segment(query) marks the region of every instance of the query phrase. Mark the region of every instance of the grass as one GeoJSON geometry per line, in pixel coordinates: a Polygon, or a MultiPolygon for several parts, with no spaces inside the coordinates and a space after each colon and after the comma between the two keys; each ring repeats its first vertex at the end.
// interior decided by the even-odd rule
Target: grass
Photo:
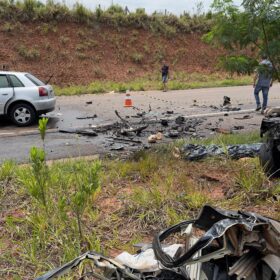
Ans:
{"type": "Polygon", "coordinates": [[[26,60],[39,60],[40,58],[40,51],[35,48],[31,47],[33,48],[26,47],[25,45],[19,45],[17,48],[18,54],[26,60]]]}
{"type": "Polygon", "coordinates": [[[185,143],[197,144],[206,145],[210,145],[214,144],[219,145],[226,145],[245,144],[260,143],[264,140],[260,137],[260,134],[258,130],[248,133],[240,133],[230,134],[224,135],[226,134],[221,134],[217,136],[207,138],[199,140],[200,139],[192,139],[189,141],[178,141],[178,145],[180,146],[184,144],[185,143]]]}
{"type": "MultiPolygon", "coordinates": [[[[172,151],[174,145],[157,147],[152,150],[139,152],[126,161],[103,159],[101,163],[101,168],[98,178],[101,184],[98,192],[88,196],[82,216],[84,242],[79,240],[79,231],[75,217],[75,209],[72,205],[77,189],[91,186],[90,179],[95,161],[75,160],[54,163],[48,166],[48,184],[47,193],[50,213],[46,214],[39,202],[33,198],[23,182],[33,177],[31,166],[27,165],[21,166],[11,162],[6,162],[0,166],[0,206],[1,212],[0,267],[2,279],[33,279],[42,273],[68,261],[86,250],[90,249],[109,254],[124,250],[133,251],[132,245],[144,240],[148,242],[155,232],[180,221],[194,218],[205,203],[219,207],[252,211],[279,219],[280,202],[276,199],[280,194],[280,180],[270,180],[265,176],[257,159],[250,159],[235,161],[225,158],[213,159],[197,162],[188,162],[174,157],[172,151]],[[208,180],[209,175],[217,180],[208,180]]],[[[254,132],[252,135],[225,135],[212,139],[211,143],[231,144],[259,140],[254,132]]]]}
{"type": "Polygon", "coordinates": [[[141,64],[142,63],[144,58],[143,54],[139,53],[133,53],[131,56],[132,61],[137,64],[141,64]]]}
{"type": "MultiPolygon", "coordinates": [[[[55,87],[56,95],[66,95],[70,96],[73,95],[90,94],[110,92],[112,91],[119,92],[125,92],[126,90],[135,91],[162,90],[162,84],[159,76],[155,74],[149,76],[130,81],[123,82],[103,81],[96,81],[86,86],[79,85],[75,85],[63,88],[59,87],[55,87]]],[[[222,74],[213,74],[187,73],[177,72],[179,73],[174,73],[172,79],[169,81],[168,86],[169,90],[177,90],[192,89],[214,87],[219,87],[238,86],[251,84],[252,80],[251,76],[247,76],[228,78],[222,74]]],[[[96,76],[99,77],[100,75],[96,76]]],[[[137,59],[138,62],[138,56],[137,59]]]]}
{"type": "MultiPolygon", "coordinates": [[[[138,9],[128,14],[126,14],[124,9],[121,6],[112,4],[108,9],[104,10],[98,7],[93,11],[88,9],[78,2],[71,9],[63,3],[56,3],[53,1],[47,1],[46,4],[36,0],[28,0],[18,1],[2,0],[0,3],[0,19],[4,21],[9,20],[23,22],[29,21],[38,22],[38,21],[47,23],[56,22],[71,22],[82,25],[86,25],[92,27],[102,24],[109,26],[113,26],[117,28],[126,27],[132,27],[137,29],[142,28],[171,38],[177,33],[184,33],[199,32],[204,33],[210,30],[213,20],[212,15],[203,13],[204,14],[190,16],[189,14],[185,13],[180,16],[176,16],[169,13],[166,14],[155,12],[151,15],[147,15],[143,9],[138,9]]],[[[45,32],[49,32],[47,28],[45,32]]]]}

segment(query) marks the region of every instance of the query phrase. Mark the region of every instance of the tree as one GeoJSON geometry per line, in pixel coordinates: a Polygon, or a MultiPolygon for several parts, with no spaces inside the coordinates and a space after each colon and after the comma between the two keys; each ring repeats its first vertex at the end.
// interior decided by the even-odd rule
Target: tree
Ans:
{"type": "Polygon", "coordinates": [[[266,54],[273,65],[274,78],[280,81],[280,4],[279,0],[244,0],[240,8],[234,5],[232,0],[214,0],[212,7],[215,13],[214,19],[215,21],[212,30],[203,37],[205,41],[214,43],[215,42],[221,45],[225,48],[230,51],[230,55],[221,58],[221,65],[227,70],[231,72],[236,72],[240,74],[248,74],[252,73],[257,65],[257,57],[261,54],[266,54]]]}

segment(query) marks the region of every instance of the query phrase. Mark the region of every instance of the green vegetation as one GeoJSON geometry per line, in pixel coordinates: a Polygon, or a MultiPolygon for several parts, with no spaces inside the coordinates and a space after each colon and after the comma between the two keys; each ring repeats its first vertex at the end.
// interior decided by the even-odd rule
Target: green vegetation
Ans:
{"type": "Polygon", "coordinates": [[[1,30],[5,32],[10,34],[14,34],[15,32],[19,32],[21,29],[21,24],[19,23],[13,23],[7,22],[3,24],[1,30]]]}
{"type": "MultiPolygon", "coordinates": [[[[112,91],[119,92],[125,92],[126,90],[135,91],[162,90],[162,86],[161,79],[157,74],[146,77],[137,79],[132,81],[122,82],[98,81],[94,82],[87,86],[75,86],[75,85],[63,88],[55,87],[56,95],[73,95],[90,94],[110,92],[112,91]]],[[[192,73],[188,74],[179,72],[172,74],[172,79],[169,81],[168,86],[169,90],[177,90],[201,88],[216,87],[238,86],[251,84],[253,79],[249,76],[242,76],[227,77],[222,74],[208,74],[192,73]]],[[[96,78],[103,78],[104,75],[99,68],[94,69],[96,78]]]]}
{"type": "Polygon", "coordinates": [[[35,48],[31,48],[27,47],[24,45],[19,45],[17,48],[18,54],[22,57],[27,60],[38,60],[40,57],[40,51],[35,48]]]}
{"type": "Polygon", "coordinates": [[[67,45],[69,43],[70,39],[71,38],[64,36],[62,36],[59,38],[61,42],[63,45],[67,45]]]}
{"type": "Polygon", "coordinates": [[[80,51],[76,51],[76,53],[75,53],[77,57],[81,60],[84,60],[88,58],[88,56],[84,53],[80,51]]]}
{"type": "Polygon", "coordinates": [[[135,63],[140,64],[142,63],[144,58],[143,54],[139,53],[133,53],[131,57],[132,61],[135,63]]]}
{"type": "Polygon", "coordinates": [[[57,29],[55,25],[53,24],[44,23],[43,25],[38,27],[38,28],[36,29],[40,31],[42,35],[45,35],[49,33],[56,33],[57,31],[57,29]]]}
{"type": "MultiPolygon", "coordinates": [[[[46,2],[46,4],[36,0],[28,0],[18,1],[4,0],[0,2],[0,19],[5,20],[12,20],[20,22],[28,21],[53,22],[72,22],[89,25],[90,26],[96,26],[101,23],[116,27],[131,27],[148,29],[156,33],[160,33],[169,37],[173,36],[177,32],[191,33],[192,32],[200,32],[204,33],[210,30],[212,19],[211,13],[205,14],[201,13],[197,15],[191,16],[186,13],[178,17],[171,14],[154,13],[151,15],[147,15],[144,9],[138,9],[134,12],[126,14],[125,10],[121,6],[115,5],[110,6],[107,10],[103,10],[98,6],[95,11],[89,10],[77,2],[73,9],[71,9],[65,5],[51,0],[46,2]]],[[[43,32],[47,32],[52,31],[48,28],[44,28],[43,32]]]]}
{"type": "Polygon", "coordinates": [[[214,144],[219,145],[244,144],[261,143],[262,141],[259,131],[252,131],[254,132],[247,133],[225,134],[221,134],[217,136],[211,137],[205,139],[199,140],[195,139],[183,141],[178,141],[179,145],[179,146],[185,143],[189,143],[206,145],[210,145],[214,144]]]}
{"type": "MultiPolygon", "coordinates": [[[[200,208],[206,203],[229,209],[238,209],[254,211],[254,206],[258,213],[279,219],[280,202],[276,198],[280,193],[280,180],[268,181],[257,159],[249,159],[234,161],[227,158],[211,159],[198,162],[187,162],[173,156],[174,143],[147,151],[140,151],[127,161],[111,160],[96,161],[76,160],[68,160],[45,165],[41,152],[36,150],[36,156],[32,156],[31,165],[20,166],[10,162],[6,162],[0,166],[0,201],[2,216],[2,230],[0,240],[0,268],[3,278],[12,277],[16,279],[32,279],[41,273],[70,260],[82,252],[90,249],[109,254],[111,249],[132,251],[132,243],[151,239],[154,232],[185,219],[191,219],[196,216],[200,208]],[[41,186],[43,182],[43,192],[41,186]]],[[[212,142],[226,144],[246,141],[257,136],[244,135],[240,136],[226,135],[212,140],[212,142]]]]}
{"type": "Polygon", "coordinates": [[[235,72],[245,74],[252,73],[257,65],[256,55],[261,54],[266,54],[269,58],[273,65],[275,78],[280,81],[280,46],[279,42],[280,36],[279,24],[280,26],[279,4],[279,0],[246,0],[242,2],[242,8],[238,8],[231,0],[215,0],[213,6],[215,12],[214,23],[212,29],[204,38],[207,42],[216,42],[229,50],[231,54],[221,60],[221,65],[230,72],[235,72]],[[245,48],[253,50],[247,55],[237,55],[238,51],[246,49],[245,48]]]}

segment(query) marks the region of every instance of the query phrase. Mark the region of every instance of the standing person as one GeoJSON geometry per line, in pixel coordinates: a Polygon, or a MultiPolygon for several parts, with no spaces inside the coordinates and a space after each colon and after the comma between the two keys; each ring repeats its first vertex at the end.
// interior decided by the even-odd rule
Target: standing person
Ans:
{"type": "Polygon", "coordinates": [[[267,56],[266,55],[262,55],[262,59],[260,63],[259,64],[259,70],[258,68],[254,79],[254,85],[253,83],[254,90],[254,94],[256,102],[256,111],[258,111],[262,109],[262,113],[263,115],[265,109],[266,109],[268,101],[268,95],[269,89],[272,85],[273,84],[272,75],[272,71],[273,67],[271,62],[269,61],[267,56]],[[263,97],[263,103],[261,107],[261,101],[260,103],[259,93],[261,91],[262,91],[263,97]]]}
{"type": "Polygon", "coordinates": [[[163,91],[166,92],[167,90],[167,84],[169,76],[169,67],[166,63],[165,61],[163,64],[162,70],[161,68],[162,77],[163,87],[163,91]]]}

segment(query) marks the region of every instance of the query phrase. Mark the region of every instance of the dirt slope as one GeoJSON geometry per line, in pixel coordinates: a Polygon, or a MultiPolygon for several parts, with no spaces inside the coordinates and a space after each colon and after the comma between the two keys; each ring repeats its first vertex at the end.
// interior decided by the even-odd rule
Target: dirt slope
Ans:
{"type": "Polygon", "coordinates": [[[9,65],[9,70],[28,71],[33,73],[46,80],[51,74],[55,75],[52,82],[58,85],[87,84],[95,80],[108,80],[123,81],[146,75],[160,69],[161,61],[165,57],[172,70],[191,72],[210,72],[214,70],[220,50],[205,44],[201,41],[201,34],[179,34],[172,38],[168,38],[142,29],[120,28],[107,27],[102,25],[92,28],[72,23],[49,24],[43,23],[38,25],[26,23],[1,22],[0,27],[0,68],[4,64],[9,65]]]}

